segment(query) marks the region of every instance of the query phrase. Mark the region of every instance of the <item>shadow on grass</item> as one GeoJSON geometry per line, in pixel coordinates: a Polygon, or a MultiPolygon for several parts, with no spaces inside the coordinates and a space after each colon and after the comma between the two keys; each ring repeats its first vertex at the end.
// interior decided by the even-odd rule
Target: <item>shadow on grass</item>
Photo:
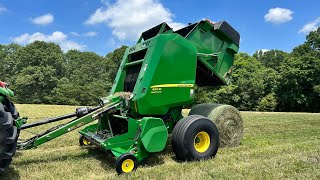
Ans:
{"type": "Polygon", "coordinates": [[[4,171],[3,174],[0,174],[0,179],[3,180],[16,180],[21,178],[18,172],[18,170],[17,172],[14,168],[10,167],[4,171]]]}
{"type": "Polygon", "coordinates": [[[93,157],[101,162],[101,166],[105,171],[109,171],[115,169],[115,164],[116,160],[112,154],[111,151],[104,151],[98,148],[88,148],[88,153],[87,157],[93,157]]]}
{"type": "Polygon", "coordinates": [[[115,161],[111,154],[94,147],[87,147],[88,153],[83,154],[79,155],[63,155],[55,157],[53,157],[49,159],[31,159],[25,160],[21,162],[14,164],[18,166],[22,165],[22,166],[31,164],[44,163],[49,163],[55,161],[77,160],[81,159],[94,158],[102,162],[104,166],[108,166],[106,165],[110,163],[108,162],[115,162],[115,161]]]}
{"type": "Polygon", "coordinates": [[[164,150],[158,153],[150,153],[148,157],[140,163],[140,166],[145,167],[143,166],[152,167],[161,165],[165,163],[165,159],[169,157],[170,158],[175,160],[176,162],[175,155],[173,153],[172,148],[170,142],[169,140],[164,150]]]}
{"type": "MultiPolygon", "coordinates": [[[[110,171],[115,169],[115,165],[116,159],[110,151],[104,151],[98,148],[94,147],[86,147],[88,153],[77,155],[63,155],[46,159],[37,158],[25,160],[14,164],[18,170],[20,166],[27,166],[30,164],[46,163],[50,163],[56,161],[61,161],[59,162],[74,160],[84,160],[90,158],[94,158],[100,161],[102,168],[106,171],[110,171]]],[[[150,153],[148,157],[139,164],[140,168],[147,167],[152,167],[161,165],[165,163],[165,158],[172,158],[173,160],[178,162],[172,150],[171,145],[168,140],[168,143],[163,151],[156,153],[150,153]]],[[[20,179],[19,173],[12,168],[8,168],[4,174],[0,176],[0,179],[20,179]]],[[[22,152],[17,152],[15,156],[23,156],[22,152]]]]}

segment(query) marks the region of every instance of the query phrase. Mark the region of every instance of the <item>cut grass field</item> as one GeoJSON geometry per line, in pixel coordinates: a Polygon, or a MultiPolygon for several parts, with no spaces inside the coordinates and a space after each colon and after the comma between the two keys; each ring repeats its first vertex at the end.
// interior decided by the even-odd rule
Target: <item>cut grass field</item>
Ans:
{"type": "MultiPolygon", "coordinates": [[[[241,179],[283,179],[287,178],[302,179],[320,179],[320,114],[300,113],[271,113],[249,112],[241,112],[244,119],[245,134],[240,146],[232,148],[220,148],[215,158],[207,160],[195,162],[177,162],[169,143],[163,152],[159,153],[153,154],[138,167],[137,171],[127,175],[117,176],[114,168],[115,160],[113,156],[92,147],[83,148],[78,145],[79,133],[75,131],[54,140],[35,149],[17,152],[10,167],[4,174],[0,175],[0,179],[86,179],[112,179],[116,178],[125,179],[241,179]]],[[[37,105],[17,105],[21,115],[30,117],[29,122],[63,114],[74,112],[75,107],[71,106],[37,105]]],[[[35,132],[39,132],[53,125],[40,126],[29,130],[35,132]]],[[[25,138],[31,135],[27,132],[22,132],[21,138],[25,138]]]]}

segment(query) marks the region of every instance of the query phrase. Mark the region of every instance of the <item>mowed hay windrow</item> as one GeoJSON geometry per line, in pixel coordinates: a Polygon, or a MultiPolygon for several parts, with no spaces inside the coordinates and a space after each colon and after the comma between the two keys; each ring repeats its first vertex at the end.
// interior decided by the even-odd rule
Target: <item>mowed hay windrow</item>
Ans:
{"type": "Polygon", "coordinates": [[[243,121],[242,117],[240,113],[235,107],[228,105],[205,103],[207,104],[199,104],[193,107],[189,113],[189,115],[196,114],[201,115],[207,117],[213,121],[217,127],[219,131],[220,141],[220,146],[226,146],[230,147],[239,145],[243,136],[243,121]]]}

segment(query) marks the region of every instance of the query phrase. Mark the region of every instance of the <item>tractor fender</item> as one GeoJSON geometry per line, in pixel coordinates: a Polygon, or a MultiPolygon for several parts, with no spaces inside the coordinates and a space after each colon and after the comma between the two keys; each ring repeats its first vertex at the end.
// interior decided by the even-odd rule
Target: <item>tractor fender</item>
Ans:
{"type": "Polygon", "coordinates": [[[14,95],[13,91],[12,91],[8,88],[6,88],[0,87],[0,94],[1,94],[7,97],[13,97],[14,95]]]}
{"type": "Polygon", "coordinates": [[[141,136],[140,134],[142,144],[148,152],[158,152],[162,151],[165,147],[168,137],[168,132],[166,127],[162,119],[161,118],[145,117],[143,117],[141,123],[141,136]]]}
{"type": "Polygon", "coordinates": [[[6,88],[1,88],[0,86],[0,94],[1,94],[7,97],[9,96],[9,93],[6,88]]]}

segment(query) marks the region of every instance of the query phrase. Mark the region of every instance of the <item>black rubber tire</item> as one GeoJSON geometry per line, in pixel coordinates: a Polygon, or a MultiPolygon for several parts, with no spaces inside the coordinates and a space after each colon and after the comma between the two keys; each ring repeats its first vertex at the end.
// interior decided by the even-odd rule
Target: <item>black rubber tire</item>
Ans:
{"type": "Polygon", "coordinates": [[[122,168],[122,165],[125,160],[130,159],[133,161],[134,165],[134,166],[131,172],[135,171],[137,169],[138,163],[138,162],[135,156],[131,155],[133,154],[125,153],[127,154],[123,154],[117,158],[116,163],[116,170],[118,174],[119,175],[124,173],[128,173],[129,172],[124,172],[122,168]]]}
{"type": "Polygon", "coordinates": [[[191,115],[180,120],[176,125],[173,130],[171,140],[173,150],[178,160],[187,161],[206,159],[211,157],[215,157],[219,147],[219,132],[217,128],[213,122],[209,119],[203,116],[197,115],[191,115]],[[200,154],[195,148],[194,145],[195,138],[197,134],[202,131],[206,132],[210,138],[210,144],[208,149],[200,154]]]}
{"type": "Polygon", "coordinates": [[[18,119],[20,117],[19,113],[16,108],[14,104],[7,98],[5,97],[2,103],[8,110],[11,114],[14,119],[18,119]]]}
{"type": "Polygon", "coordinates": [[[86,136],[80,135],[79,140],[80,147],[81,146],[88,146],[92,144],[84,137],[86,136]],[[88,143],[87,145],[85,142],[85,141],[88,143]]]}
{"type": "Polygon", "coordinates": [[[13,120],[13,118],[10,112],[5,112],[4,107],[1,102],[0,105],[0,174],[6,169],[7,169],[10,164],[12,160],[12,158],[16,151],[17,143],[17,129],[14,125],[13,120]]]}

